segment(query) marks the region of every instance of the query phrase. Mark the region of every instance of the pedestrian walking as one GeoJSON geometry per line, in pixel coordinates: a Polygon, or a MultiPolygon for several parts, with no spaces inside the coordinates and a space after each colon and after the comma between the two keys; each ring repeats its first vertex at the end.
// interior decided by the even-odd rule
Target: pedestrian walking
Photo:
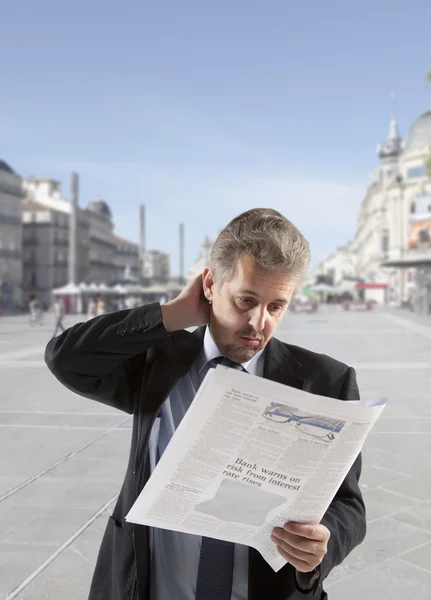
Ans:
{"type": "Polygon", "coordinates": [[[59,330],[64,331],[65,329],[62,321],[65,315],[63,299],[59,298],[55,298],[53,305],[53,309],[55,322],[55,329],[52,338],[56,337],[59,330]]]}
{"type": "Polygon", "coordinates": [[[96,307],[96,315],[98,316],[102,315],[106,313],[106,306],[104,301],[100,296],[97,298],[96,307]]]}
{"type": "Polygon", "coordinates": [[[38,299],[35,295],[31,295],[29,303],[29,322],[31,327],[37,324],[43,325],[43,314],[40,303],[38,299]]]}
{"type": "Polygon", "coordinates": [[[94,299],[92,298],[90,298],[88,303],[87,312],[87,320],[89,320],[96,316],[96,303],[94,299]]]}

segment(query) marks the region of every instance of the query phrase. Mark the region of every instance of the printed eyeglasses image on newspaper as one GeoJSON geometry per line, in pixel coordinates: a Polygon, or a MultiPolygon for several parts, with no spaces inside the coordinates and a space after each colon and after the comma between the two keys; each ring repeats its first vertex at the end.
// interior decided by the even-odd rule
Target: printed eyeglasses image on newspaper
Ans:
{"type": "Polygon", "coordinates": [[[326,442],[329,442],[335,439],[335,434],[339,433],[345,425],[345,421],[317,415],[305,414],[298,414],[299,409],[283,404],[272,402],[263,412],[264,417],[273,422],[283,423],[291,423],[303,433],[319,439],[326,442]]]}

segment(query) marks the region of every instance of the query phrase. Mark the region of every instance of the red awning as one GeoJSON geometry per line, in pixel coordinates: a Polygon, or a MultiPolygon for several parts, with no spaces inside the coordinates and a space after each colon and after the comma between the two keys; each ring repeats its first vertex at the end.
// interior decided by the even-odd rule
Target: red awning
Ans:
{"type": "Polygon", "coordinates": [[[355,285],[356,289],[386,289],[390,286],[389,285],[385,283],[375,283],[371,282],[367,283],[367,282],[363,283],[359,282],[355,285]]]}

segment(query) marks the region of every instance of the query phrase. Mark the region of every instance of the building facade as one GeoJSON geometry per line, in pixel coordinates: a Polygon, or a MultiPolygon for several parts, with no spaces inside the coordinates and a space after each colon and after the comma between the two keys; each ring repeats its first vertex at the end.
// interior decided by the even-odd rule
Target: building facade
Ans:
{"type": "MultiPolygon", "coordinates": [[[[51,290],[66,285],[69,281],[69,271],[72,204],[62,196],[60,182],[51,179],[30,177],[23,180],[24,199],[22,216],[24,268],[22,276],[25,300],[35,294],[46,306],[51,303],[51,290]]],[[[110,285],[121,279],[125,268],[130,266],[133,274],[139,274],[138,245],[124,240],[120,244],[113,233],[113,224],[111,211],[107,203],[99,198],[95,198],[85,209],[77,208],[77,246],[76,283],[103,283],[110,285]]]]}
{"type": "Polygon", "coordinates": [[[171,277],[170,256],[165,252],[157,250],[147,250],[142,253],[142,277],[143,283],[155,282],[158,283],[168,283],[171,277]]]}
{"type": "Polygon", "coordinates": [[[5,312],[15,310],[21,307],[23,302],[22,281],[23,262],[22,257],[22,234],[21,215],[23,194],[22,189],[22,180],[5,161],[0,160],[0,311],[5,312]]]}
{"type": "Polygon", "coordinates": [[[126,281],[131,281],[140,282],[140,269],[139,246],[138,244],[130,241],[118,236],[114,235],[113,239],[116,245],[114,260],[115,268],[115,282],[126,281]]]}
{"type": "MultiPolygon", "coordinates": [[[[25,201],[23,205],[23,255],[24,259],[23,280],[24,294],[27,301],[31,295],[36,295],[42,303],[48,306],[51,302],[51,290],[62,286],[68,283],[69,273],[69,240],[70,206],[67,202],[57,202],[56,208],[32,201],[25,201]]],[[[89,225],[82,213],[78,215],[78,255],[77,271],[79,281],[85,281],[87,276],[89,260],[89,225]]]]}
{"type": "MultiPolygon", "coordinates": [[[[51,179],[30,177],[23,180],[23,187],[25,194],[22,217],[23,227],[23,251],[24,259],[23,280],[24,292],[26,300],[32,295],[36,295],[42,303],[48,306],[51,302],[51,290],[69,283],[69,257],[71,206],[70,202],[62,197],[60,182],[51,179]]],[[[89,223],[84,211],[78,211],[78,224],[77,279],[87,281],[88,272],[90,243],[89,234],[89,223]]]]}
{"type": "Polygon", "coordinates": [[[85,281],[110,284],[115,283],[117,270],[116,269],[115,260],[117,244],[114,239],[112,213],[107,203],[103,200],[97,197],[89,203],[86,209],[84,209],[85,218],[89,225],[89,245],[90,247],[88,268],[85,281]]]}
{"type": "Polygon", "coordinates": [[[189,281],[193,279],[203,272],[205,268],[209,265],[210,261],[210,257],[211,251],[214,241],[210,239],[207,235],[202,241],[200,249],[198,256],[196,260],[191,266],[188,272],[188,279],[189,281]]]}
{"type": "MultiPolygon", "coordinates": [[[[417,284],[415,262],[411,260],[412,249],[409,245],[410,216],[420,198],[428,196],[431,192],[431,181],[427,174],[426,163],[430,156],[431,140],[431,111],[426,111],[413,124],[405,141],[401,138],[395,118],[391,118],[388,137],[377,149],[379,163],[372,173],[358,214],[355,237],[350,243],[336,251],[322,261],[315,272],[315,276],[324,275],[336,264],[337,280],[342,279],[343,266],[346,262],[346,255],[349,256],[354,276],[366,284],[387,286],[386,301],[399,305],[408,302],[415,296],[417,284]]],[[[421,250],[431,257],[431,247],[421,250]]]]}

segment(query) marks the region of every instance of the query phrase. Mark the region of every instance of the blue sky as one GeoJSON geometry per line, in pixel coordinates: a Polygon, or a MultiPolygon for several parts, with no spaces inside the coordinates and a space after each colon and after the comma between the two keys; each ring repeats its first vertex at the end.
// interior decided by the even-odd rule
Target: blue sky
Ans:
{"type": "Polygon", "coordinates": [[[82,207],[98,193],[111,205],[118,234],[138,242],[138,204],[147,205],[148,247],[170,251],[177,272],[178,222],[185,221],[187,265],[196,258],[202,237],[215,234],[231,217],[253,206],[274,206],[295,222],[311,241],[314,263],[353,235],[357,211],[371,169],[376,165],[375,145],[386,137],[391,109],[390,92],[396,93],[395,107],[402,134],[406,134],[412,121],[431,105],[431,90],[425,86],[425,74],[431,66],[431,4],[423,0],[346,2],[341,0],[294,2],[287,0],[219,0],[215,2],[192,0],[127,1],[75,0],[67,5],[57,0],[5,0],[0,3],[0,156],[22,175],[46,176],[62,180],[64,195],[68,198],[69,172],[74,169],[80,173],[82,207]]]}

